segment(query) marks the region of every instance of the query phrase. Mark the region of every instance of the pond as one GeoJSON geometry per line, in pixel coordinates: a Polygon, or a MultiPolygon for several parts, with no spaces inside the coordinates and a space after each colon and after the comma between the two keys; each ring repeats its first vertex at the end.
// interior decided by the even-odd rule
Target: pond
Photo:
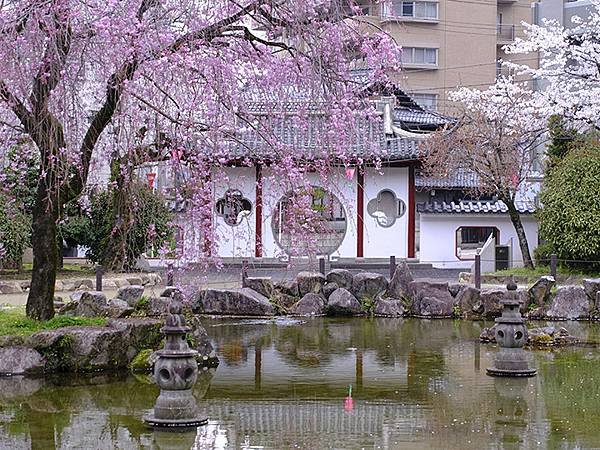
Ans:
{"type": "MultiPolygon", "coordinates": [[[[194,393],[210,419],[209,424],[191,433],[156,433],[144,427],[141,417],[152,408],[159,390],[146,377],[115,373],[83,377],[61,376],[42,379],[0,378],[0,449],[60,449],[311,448],[509,449],[550,448],[591,448],[600,446],[600,350],[594,346],[531,353],[532,363],[538,370],[538,377],[527,379],[500,379],[487,376],[485,369],[491,365],[497,347],[477,342],[481,329],[490,323],[446,320],[392,319],[313,319],[234,320],[203,320],[221,359],[220,367],[202,372],[194,393]]],[[[600,328],[593,323],[561,323],[574,335],[597,342],[600,328]]]]}

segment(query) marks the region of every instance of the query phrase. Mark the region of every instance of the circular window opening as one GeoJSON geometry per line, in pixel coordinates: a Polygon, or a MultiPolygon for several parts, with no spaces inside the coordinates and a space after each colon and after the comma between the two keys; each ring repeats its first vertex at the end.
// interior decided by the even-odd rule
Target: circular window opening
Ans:
{"type": "Polygon", "coordinates": [[[252,210],[252,203],[246,198],[243,195],[239,190],[234,190],[230,189],[225,192],[223,196],[216,203],[216,211],[218,216],[222,217],[227,225],[234,226],[239,225],[243,219],[251,214],[252,210]]]}
{"type": "Polygon", "coordinates": [[[347,228],[347,219],[343,205],[335,195],[321,187],[314,186],[309,190],[304,190],[286,193],[277,203],[273,212],[271,223],[273,234],[278,245],[289,255],[304,256],[315,252],[320,255],[330,255],[338,249],[344,239],[347,228]]]}

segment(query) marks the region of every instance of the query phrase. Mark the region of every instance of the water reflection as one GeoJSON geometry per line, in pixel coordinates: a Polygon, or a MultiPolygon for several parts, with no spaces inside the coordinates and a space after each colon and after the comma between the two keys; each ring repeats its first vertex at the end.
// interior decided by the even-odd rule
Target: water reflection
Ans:
{"type": "MultiPolygon", "coordinates": [[[[142,416],[152,408],[159,391],[147,377],[118,374],[84,377],[55,377],[43,379],[0,378],[0,449],[141,448],[284,448],[296,446],[302,448],[455,448],[468,449],[497,448],[588,448],[600,446],[597,430],[600,423],[600,352],[594,347],[535,353],[539,376],[534,379],[500,379],[486,376],[483,369],[492,363],[495,347],[479,344],[477,338],[485,323],[388,319],[316,319],[297,322],[205,320],[205,324],[222,361],[218,368],[201,372],[194,394],[211,419],[208,425],[188,434],[154,433],[143,426],[142,416]]],[[[598,330],[591,326],[579,326],[586,336],[598,336],[598,330]]]]}

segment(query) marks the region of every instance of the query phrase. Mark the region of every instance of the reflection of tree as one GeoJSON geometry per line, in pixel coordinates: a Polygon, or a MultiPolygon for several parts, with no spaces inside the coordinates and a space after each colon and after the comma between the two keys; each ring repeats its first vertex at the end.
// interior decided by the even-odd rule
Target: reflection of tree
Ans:
{"type": "Polygon", "coordinates": [[[547,413],[547,418],[550,424],[550,431],[547,444],[547,448],[558,448],[564,445],[565,440],[570,443],[570,448],[597,448],[600,442],[598,431],[600,427],[600,373],[598,369],[600,362],[597,356],[591,358],[589,354],[581,351],[563,349],[559,352],[555,352],[552,362],[539,365],[539,374],[543,380],[541,386],[547,413]]]}

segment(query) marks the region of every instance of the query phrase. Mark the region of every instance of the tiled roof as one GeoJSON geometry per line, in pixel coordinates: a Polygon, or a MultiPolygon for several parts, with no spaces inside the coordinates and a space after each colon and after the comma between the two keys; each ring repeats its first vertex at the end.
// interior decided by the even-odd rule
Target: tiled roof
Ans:
{"type": "Polygon", "coordinates": [[[401,107],[396,107],[393,111],[393,121],[402,124],[434,125],[438,126],[450,123],[452,120],[434,112],[421,109],[401,107]]]}
{"type": "MultiPolygon", "coordinates": [[[[421,203],[417,204],[417,212],[424,214],[504,214],[508,212],[507,206],[501,201],[464,201],[458,203],[452,202],[448,203],[444,202],[435,202],[421,203]]],[[[531,202],[521,202],[515,204],[520,214],[531,214],[535,212],[535,205],[531,202]]]]}
{"type": "Polygon", "coordinates": [[[436,177],[428,176],[419,171],[415,175],[415,186],[419,188],[440,189],[463,189],[474,188],[478,186],[478,175],[470,170],[461,168],[456,170],[451,174],[446,177],[436,177]]]}

